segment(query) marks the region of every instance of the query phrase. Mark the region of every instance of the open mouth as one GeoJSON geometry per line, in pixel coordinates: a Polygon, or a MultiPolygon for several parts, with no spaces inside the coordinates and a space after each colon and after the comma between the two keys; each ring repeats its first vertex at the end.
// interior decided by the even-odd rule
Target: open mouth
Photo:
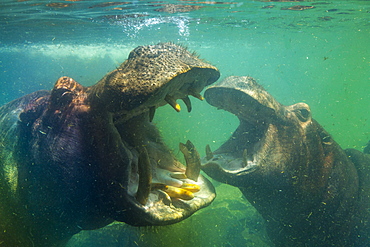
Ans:
{"type": "Polygon", "coordinates": [[[217,85],[211,87],[206,90],[204,96],[208,103],[218,108],[232,113],[238,117],[240,122],[239,126],[227,142],[226,142],[213,153],[207,145],[206,149],[206,156],[202,160],[203,165],[202,170],[215,179],[219,181],[231,184],[235,183],[237,178],[255,171],[261,167],[261,162],[268,152],[267,143],[271,143],[268,133],[270,127],[270,123],[277,120],[277,116],[276,111],[282,110],[280,103],[276,102],[252,77],[240,77],[232,76],[227,78],[217,85]]]}
{"type": "Polygon", "coordinates": [[[102,105],[108,110],[113,112],[113,124],[119,134],[121,142],[126,149],[130,160],[130,165],[121,186],[124,191],[127,203],[125,207],[115,212],[114,219],[134,225],[163,225],[177,222],[188,217],[199,209],[208,205],[213,201],[215,194],[212,184],[200,174],[201,161],[198,153],[190,141],[184,144],[180,143],[180,150],[184,155],[186,162],[186,167],[178,161],[163,141],[158,130],[152,123],[156,108],[168,104],[178,113],[181,109],[176,100],[181,99],[185,104],[189,113],[192,108],[189,96],[202,100],[201,91],[220,77],[217,69],[203,61],[182,47],[169,43],[138,47],[131,52],[128,59],[118,68],[107,75],[91,89],[89,99],[92,105],[98,107],[102,105]]]}

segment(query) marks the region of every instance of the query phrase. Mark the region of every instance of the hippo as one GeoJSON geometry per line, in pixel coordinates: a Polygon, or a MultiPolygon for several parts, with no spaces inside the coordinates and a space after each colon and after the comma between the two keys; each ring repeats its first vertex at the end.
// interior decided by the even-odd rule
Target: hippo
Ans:
{"type": "Polygon", "coordinates": [[[139,46],[130,53],[127,60],[91,87],[84,87],[73,79],[65,76],[58,79],[52,91],[38,91],[15,100],[0,108],[0,246],[64,246],[73,235],[83,230],[90,230],[100,228],[114,221],[119,221],[135,226],[152,226],[173,224],[187,218],[198,210],[210,204],[215,197],[215,190],[211,183],[200,174],[200,157],[191,141],[180,145],[188,164],[184,165],[177,160],[161,138],[158,129],[151,123],[157,108],[167,104],[171,105],[176,111],[181,111],[176,99],[182,99],[190,112],[191,108],[189,95],[203,100],[200,92],[218,79],[220,74],[217,68],[198,58],[198,56],[181,46],[170,43],[160,43],[156,45],[139,46]]]}
{"type": "Polygon", "coordinates": [[[253,205],[265,220],[267,233],[273,243],[278,246],[370,246],[369,214],[370,210],[370,156],[354,149],[343,150],[323,128],[312,117],[309,106],[305,103],[301,103],[285,106],[276,101],[268,92],[251,77],[245,76],[231,76],[216,85],[209,87],[203,95],[210,105],[227,111],[238,117],[240,124],[230,138],[213,153],[208,145],[206,149],[206,157],[202,158],[202,170],[213,179],[239,188],[248,201],[253,205]]]}

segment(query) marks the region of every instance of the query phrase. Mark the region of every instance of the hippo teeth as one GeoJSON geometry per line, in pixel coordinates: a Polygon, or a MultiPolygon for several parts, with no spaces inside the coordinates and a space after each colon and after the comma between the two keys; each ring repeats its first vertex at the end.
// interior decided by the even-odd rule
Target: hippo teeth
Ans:
{"type": "Polygon", "coordinates": [[[158,195],[162,195],[162,199],[165,199],[168,204],[172,203],[174,199],[191,200],[195,197],[194,193],[199,192],[201,189],[200,185],[195,181],[188,178],[185,173],[181,172],[168,172],[163,170],[159,172],[157,170],[157,178],[153,180],[157,181],[152,183],[151,184],[151,191],[158,195]],[[160,172],[161,176],[158,176],[160,172]]]}
{"type": "Polygon", "coordinates": [[[247,167],[248,165],[248,154],[247,149],[244,149],[243,153],[243,157],[244,167],[247,167]]]}
{"type": "MultiPolygon", "coordinates": [[[[181,100],[183,100],[183,101],[187,108],[188,112],[191,112],[192,108],[191,102],[189,97],[187,96],[190,95],[198,99],[203,101],[204,99],[204,97],[198,92],[194,89],[189,89],[186,93],[182,91],[178,91],[178,92],[174,94],[185,95],[183,94],[187,95],[184,97],[180,96],[181,100]]],[[[182,111],[180,105],[176,102],[176,98],[178,97],[175,97],[169,94],[167,94],[164,99],[168,104],[178,112],[182,111]]]]}
{"type": "Polygon", "coordinates": [[[151,123],[153,119],[155,114],[156,108],[155,106],[151,107],[149,109],[149,120],[151,123]]]}
{"type": "Polygon", "coordinates": [[[246,148],[243,150],[242,157],[237,158],[239,157],[230,156],[226,154],[214,154],[211,150],[209,145],[206,145],[205,151],[206,155],[204,159],[205,163],[213,163],[221,165],[224,169],[226,169],[230,171],[239,172],[246,169],[248,170],[255,167],[256,163],[255,158],[253,154],[248,152],[246,148]]]}
{"type": "Polygon", "coordinates": [[[190,95],[202,101],[204,100],[204,97],[199,93],[194,90],[190,90],[189,95],[190,95]]]}
{"type": "Polygon", "coordinates": [[[191,102],[188,96],[184,97],[186,98],[182,98],[183,101],[186,106],[189,113],[191,112],[192,108],[191,102]]]}
{"type": "Polygon", "coordinates": [[[147,205],[151,191],[159,191],[169,203],[174,199],[191,200],[196,196],[193,194],[200,191],[200,187],[197,183],[200,173],[201,165],[200,156],[193,144],[187,140],[186,144],[180,143],[180,150],[184,155],[187,167],[185,172],[169,172],[165,170],[157,171],[154,180],[159,182],[153,182],[153,175],[148,152],[145,147],[138,147],[139,154],[138,157],[138,173],[139,177],[138,186],[135,198],[141,205],[147,205]]]}
{"type": "Polygon", "coordinates": [[[181,143],[179,144],[180,150],[183,154],[186,162],[186,170],[185,175],[189,178],[195,181],[197,181],[200,173],[201,167],[201,165],[200,156],[192,142],[188,140],[185,144],[181,143]]]}
{"type": "Polygon", "coordinates": [[[182,111],[181,110],[181,108],[179,104],[177,103],[175,98],[168,94],[165,97],[165,101],[170,105],[178,112],[182,111]]]}
{"type": "Polygon", "coordinates": [[[205,150],[206,153],[206,157],[207,161],[212,159],[214,156],[212,151],[211,150],[210,146],[207,144],[205,150]]]}
{"type": "Polygon", "coordinates": [[[160,190],[164,192],[171,198],[177,198],[185,200],[190,200],[194,198],[194,196],[193,192],[185,187],[184,188],[180,188],[168,185],[161,183],[154,183],[151,186],[153,191],[154,190],[160,190]]]}
{"type": "Polygon", "coordinates": [[[143,205],[147,203],[149,195],[151,190],[152,174],[150,162],[148,153],[146,148],[142,146],[138,159],[138,166],[139,180],[138,189],[136,195],[136,200],[143,205]]]}

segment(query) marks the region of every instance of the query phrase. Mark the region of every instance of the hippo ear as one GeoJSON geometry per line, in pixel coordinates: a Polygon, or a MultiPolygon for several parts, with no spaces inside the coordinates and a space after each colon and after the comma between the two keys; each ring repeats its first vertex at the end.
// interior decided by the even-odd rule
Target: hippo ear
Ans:
{"type": "Polygon", "coordinates": [[[289,106],[291,112],[294,112],[298,119],[302,122],[306,122],[310,120],[311,120],[311,112],[309,106],[305,103],[299,103],[289,106]]]}
{"type": "Polygon", "coordinates": [[[69,77],[62,77],[60,78],[59,78],[54,87],[51,93],[51,103],[54,107],[58,108],[63,107],[70,104],[75,96],[79,94],[79,93],[83,91],[83,86],[78,83],[73,79],[69,77]]]}

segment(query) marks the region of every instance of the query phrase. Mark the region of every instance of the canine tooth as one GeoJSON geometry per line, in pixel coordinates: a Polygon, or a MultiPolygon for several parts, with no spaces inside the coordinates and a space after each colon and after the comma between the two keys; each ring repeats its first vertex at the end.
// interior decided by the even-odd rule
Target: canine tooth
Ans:
{"type": "Polygon", "coordinates": [[[205,149],[206,153],[206,159],[209,160],[213,158],[214,156],[212,151],[211,150],[210,146],[207,144],[205,149]]]}
{"type": "Polygon", "coordinates": [[[186,179],[187,177],[184,173],[180,172],[173,172],[175,173],[171,173],[170,175],[172,178],[179,179],[186,179]]]}
{"type": "Polygon", "coordinates": [[[247,149],[244,149],[243,154],[243,160],[245,167],[248,166],[248,161],[247,157],[248,153],[247,154],[247,149]]]}
{"type": "Polygon", "coordinates": [[[170,105],[178,112],[180,112],[181,108],[180,106],[173,97],[167,94],[165,98],[165,101],[170,105]]]}
{"type": "Polygon", "coordinates": [[[156,108],[155,106],[151,107],[149,109],[149,120],[151,123],[153,119],[155,114],[156,108]]]}
{"type": "Polygon", "coordinates": [[[188,112],[191,112],[192,108],[191,102],[188,96],[184,97],[186,98],[182,98],[183,101],[187,108],[188,112]]]}
{"type": "Polygon", "coordinates": [[[151,167],[148,154],[146,149],[144,146],[140,151],[140,152],[138,160],[138,165],[139,181],[138,188],[136,196],[137,201],[143,205],[145,205],[148,199],[151,187],[152,176],[151,167]]]}
{"type": "Polygon", "coordinates": [[[172,198],[179,198],[185,200],[190,200],[194,198],[194,194],[190,191],[185,189],[175,187],[164,184],[158,183],[153,183],[151,187],[153,188],[151,189],[157,189],[161,190],[165,192],[172,198]]]}
{"type": "Polygon", "coordinates": [[[167,186],[167,190],[165,191],[170,197],[179,198],[185,200],[190,200],[194,198],[194,194],[190,191],[183,189],[171,186],[167,186]]]}
{"type": "Polygon", "coordinates": [[[193,91],[192,90],[189,94],[198,99],[203,101],[204,99],[204,98],[200,93],[193,91]]]}
{"type": "Polygon", "coordinates": [[[199,192],[200,190],[200,186],[196,184],[182,183],[184,184],[180,187],[183,189],[187,190],[191,192],[199,192]]]}
{"type": "Polygon", "coordinates": [[[200,156],[199,154],[192,143],[188,140],[186,144],[181,143],[179,144],[180,150],[183,154],[186,162],[186,171],[185,173],[188,178],[197,181],[200,173],[201,165],[200,156]]]}

